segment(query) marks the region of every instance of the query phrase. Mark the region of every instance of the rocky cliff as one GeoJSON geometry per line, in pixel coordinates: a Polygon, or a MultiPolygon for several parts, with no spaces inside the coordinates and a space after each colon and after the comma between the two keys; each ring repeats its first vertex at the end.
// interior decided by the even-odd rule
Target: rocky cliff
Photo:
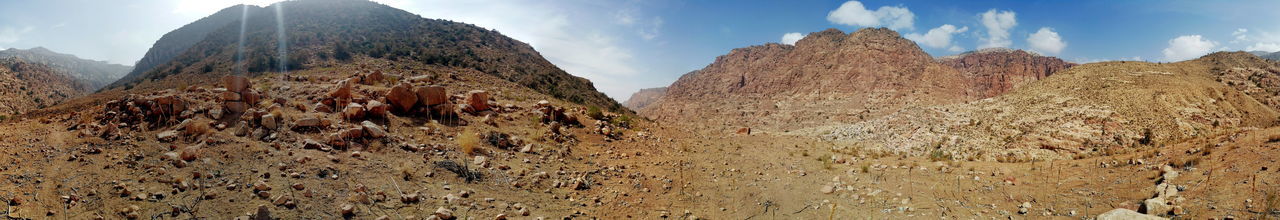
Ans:
{"type": "Polygon", "coordinates": [[[991,48],[945,57],[939,59],[942,63],[957,69],[966,75],[970,80],[970,93],[982,98],[994,97],[1026,84],[1046,77],[1057,71],[1069,68],[1075,65],[1055,57],[1048,57],[1020,50],[1015,50],[1003,48],[991,48]]]}
{"type": "Polygon", "coordinates": [[[666,93],[667,87],[659,87],[657,88],[652,88],[642,89],[631,95],[629,99],[622,104],[626,107],[636,111],[645,107],[654,102],[661,97],[666,93]]]}

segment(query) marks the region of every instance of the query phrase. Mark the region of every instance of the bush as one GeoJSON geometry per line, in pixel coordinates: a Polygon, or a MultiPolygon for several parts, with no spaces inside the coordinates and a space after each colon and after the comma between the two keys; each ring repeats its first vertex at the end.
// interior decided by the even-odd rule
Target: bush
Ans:
{"type": "Polygon", "coordinates": [[[617,126],[627,128],[631,128],[632,123],[632,119],[630,116],[626,115],[622,115],[618,117],[617,117],[612,120],[612,123],[617,126]]]}
{"type": "Polygon", "coordinates": [[[949,154],[945,153],[941,150],[933,150],[930,154],[929,159],[934,162],[941,161],[951,161],[953,157],[949,154]]]}
{"type": "Polygon", "coordinates": [[[461,133],[456,139],[463,153],[470,155],[474,155],[476,149],[480,143],[480,139],[476,133],[468,130],[461,133]]]}
{"type": "Polygon", "coordinates": [[[0,121],[3,121],[8,119],[8,116],[4,115],[0,115],[0,121]]]}
{"type": "Polygon", "coordinates": [[[587,116],[597,120],[603,120],[605,116],[600,108],[595,106],[589,106],[587,116]]]}

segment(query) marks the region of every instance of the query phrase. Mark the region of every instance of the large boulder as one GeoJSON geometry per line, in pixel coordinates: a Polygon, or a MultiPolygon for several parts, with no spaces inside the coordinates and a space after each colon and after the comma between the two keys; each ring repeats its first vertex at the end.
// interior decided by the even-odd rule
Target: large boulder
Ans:
{"type": "Polygon", "coordinates": [[[374,100],[367,102],[366,107],[368,111],[367,113],[372,117],[379,117],[386,118],[390,106],[381,102],[374,100]]]}
{"type": "Polygon", "coordinates": [[[387,132],[378,125],[370,121],[363,121],[361,124],[364,130],[364,132],[368,137],[373,138],[381,138],[386,136],[387,132]]]}
{"type": "Polygon", "coordinates": [[[365,110],[363,106],[357,103],[350,103],[342,110],[342,115],[345,119],[352,120],[363,118],[365,114],[365,110]]]}
{"type": "Polygon", "coordinates": [[[1132,210],[1122,208],[1118,208],[1101,214],[1097,216],[1096,220],[1167,220],[1167,218],[1143,214],[1137,212],[1132,210]]]}
{"type": "Polygon", "coordinates": [[[439,86],[428,86],[424,87],[419,87],[414,90],[418,98],[421,105],[426,106],[433,106],[439,104],[443,104],[448,102],[448,98],[445,87],[439,86]]]}
{"type": "Polygon", "coordinates": [[[348,99],[352,98],[353,89],[353,84],[350,79],[345,80],[341,81],[337,84],[337,88],[335,88],[330,92],[328,94],[329,97],[337,98],[342,99],[348,99]]]}
{"type": "Polygon", "coordinates": [[[484,111],[489,109],[488,101],[489,95],[486,91],[482,90],[473,90],[468,92],[468,97],[467,101],[469,109],[473,111],[484,111]]]}
{"type": "Polygon", "coordinates": [[[1158,215],[1164,215],[1168,213],[1173,210],[1173,206],[1169,204],[1169,202],[1163,198],[1159,197],[1145,200],[1143,203],[1142,209],[1145,214],[1158,215]]]}
{"type": "Polygon", "coordinates": [[[391,88],[385,96],[387,102],[393,106],[396,111],[403,112],[409,112],[418,102],[418,97],[412,90],[412,86],[407,83],[402,83],[391,88]]]}

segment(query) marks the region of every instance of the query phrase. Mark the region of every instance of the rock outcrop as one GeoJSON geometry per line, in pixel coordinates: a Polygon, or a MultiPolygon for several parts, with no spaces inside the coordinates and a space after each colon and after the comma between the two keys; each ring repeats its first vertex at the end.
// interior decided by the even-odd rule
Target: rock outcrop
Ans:
{"type": "Polygon", "coordinates": [[[631,95],[631,97],[626,101],[621,103],[626,107],[639,112],[641,108],[642,109],[655,101],[666,93],[667,87],[660,87],[656,88],[652,88],[642,89],[631,95]]]}
{"type": "Polygon", "coordinates": [[[969,100],[973,97],[966,92],[968,79],[957,70],[936,61],[913,42],[888,29],[880,28],[865,28],[850,34],[834,29],[812,33],[792,46],[774,43],[735,49],[704,68],[683,76],[669,87],[665,96],[641,111],[642,116],[665,121],[696,122],[712,125],[730,125],[784,130],[828,124],[854,122],[892,112],[906,106],[913,106],[954,103],[969,100]]]}
{"type": "Polygon", "coordinates": [[[942,63],[955,68],[965,74],[970,81],[970,93],[982,98],[987,98],[997,96],[1016,88],[1049,76],[1054,73],[1074,66],[1074,63],[1067,62],[1055,57],[1048,57],[1025,51],[1002,48],[990,48],[958,55],[943,57],[939,59],[942,63]]]}

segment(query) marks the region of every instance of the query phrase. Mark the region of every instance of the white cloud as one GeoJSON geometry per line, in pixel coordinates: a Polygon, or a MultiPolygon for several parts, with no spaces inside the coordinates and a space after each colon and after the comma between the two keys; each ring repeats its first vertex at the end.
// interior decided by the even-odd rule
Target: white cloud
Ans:
{"type": "Polygon", "coordinates": [[[0,44],[8,44],[16,42],[22,39],[22,36],[34,30],[34,28],[30,27],[17,28],[11,27],[0,28],[0,44]]]}
{"type": "Polygon", "coordinates": [[[1258,51],[1275,52],[1280,51],[1280,43],[1264,42],[1260,42],[1247,47],[1245,51],[1258,51]]]}
{"type": "Polygon", "coordinates": [[[1028,37],[1027,41],[1032,50],[1042,53],[1053,54],[1058,54],[1068,45],[1062,39],[1058,33],[1047,27],[1042,27],[1036,32],[1032,34],[1028,37]]]}
{"type": "Polygon", "coordinates": [[[1009,47],[1012,43],[1009,38],[1011,29],[1017,25],[1016,18],[1016,13],[1009,11],[998,11],[994,9],[991,9],[984,13],[980,14],[982,24],[987,30],[987,35],[981,38],[980,41],[979,49],[997,47],[1009,47]]]}
{"type": "Polygon", "coordinates": [[[1219,46],[1218,42],[1206,39],[1199,35],[1183,35],[1168,41],[1169,47],[1163,50],[1164,60],[1167,61],[1180,61],[1195,58],[1209,53],[1219,46]]]}
{"type": "Polygon", "coordinates": [[[782,36],[781,39],[780,43],[784,44],[793,45],[798,41],[802,39],[807,35],[805,34],[804,34],[796,32],[790,32],[792,33],[787,33],[782,36]]]}
{"type": "Polygon", "coordinates": [[[953,35],[967,31],[969,27],[962,27],[958,28],[949,24],[945,24],[939,27],[931,29],[924,34],[912,33],[906,34],[905,38],[909,39],[928,47],[935,48],[949,48],[950,51],[963,50],[963,48],[952,45],[952,39],[953,35]]]}
{"type": "Polygon", "coordinates": [[[884,26],[893,29],[913,29],[914,15],[911,11],[904,7],[899,7],[883,6],[873,11],[867,9],[861,2],[855,1],[844,2],[840,7],[828,13],[827,20],[833,23],[853,26],[874,27],[884,26]]]}
{"type": "Polygon", "coordinates": [[[1240,28],[1238,29],[1231,34],[1234,38],[1234,40],[1230,42],[1232,43],[1236,43],[1241,42],[1248,40],[1248,35],[1246,35],[1248,31],[1249,30],[1244,28],[1240,28]]]}

